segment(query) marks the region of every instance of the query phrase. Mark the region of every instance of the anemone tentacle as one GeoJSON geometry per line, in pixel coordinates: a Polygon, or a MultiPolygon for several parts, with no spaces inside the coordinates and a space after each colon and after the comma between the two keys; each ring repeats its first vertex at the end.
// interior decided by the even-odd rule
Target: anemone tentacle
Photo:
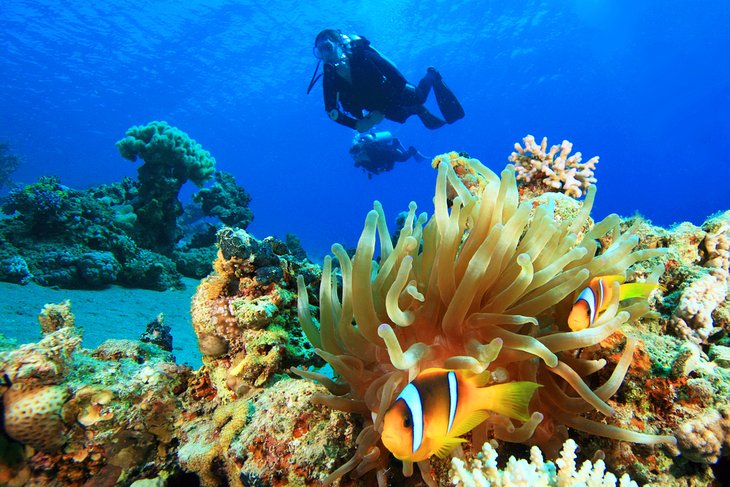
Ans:
{"type": "MultiPolygon", "coordinates": [[[[530,421],[518,425],[495,413],[472,434],[476,443],[494,437],[517,442],[556,444],[544,431],[564,431],[562,425],[615,439],[650,444],[673,443],[674,437],[633,431],[583,418],[581,414],[597,410],[609,417],[614,411],[606,401],[620,388],[638,343],[630,338],[617,365],[604,383],[593,390],[585,378],[606,367],[606,359],[588,360],[578,357],[577,350],[598,344],[626,324],[644,316],[650,310],[646,298],[619,301],[618,282],[614,282],[613,299],[591,327],[576,332],[567,327],[567,316],[576,294],[598,275],[626,275],[629,266],[664,255],[665,249],[636,250],[639,240],[632,229],[621,233],[619,216],[611,215],[594,224],[589,217],[596,193],[595,186],[589,187],[582,205],[569,198],[521,201],[513,166],[507,166],[499,176],[478,162],[452,153],[435,158],[437,173],[433,216],[429,219],[411,203],[395,244],[391,240],[382,206],[377,202],[368,214],[354,255],[351,259],[339,244],[332,248],[340,270],[326,257],[320,289],[319,327],[310,314],[304,280],[299,278],[299,318],[307,337],[339,376],[335,381],[309,371],[298,374],[323,383],[333,396],[318,398],[323,404],[349,411],[367,411],[355,456],[328,478],[330,482],[348,473],[358,477],[376,469],[379,483],[384,481],[389,455],[380,440],[383,414],[403,387],[423,369],[431,367],[465,368],[478,373],[490,371],[494,381],[531,380],[544,385],[533,396],[530,421]],[[379,242],[380,257],[374,256],[379,242]]],[[[656,284],[662,269],[657,266],[646,280],[656,284]]],[[[429,483],[428,463],[419,462],[418,468],[429,483]]],[[[405,473],[411,473],[413,464],[404,464],[405,473]]]]}

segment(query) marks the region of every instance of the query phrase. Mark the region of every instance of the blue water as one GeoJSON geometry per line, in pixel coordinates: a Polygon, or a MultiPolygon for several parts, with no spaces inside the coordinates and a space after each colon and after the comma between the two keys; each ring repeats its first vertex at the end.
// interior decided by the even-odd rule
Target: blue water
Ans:
{"type": "Polygon", "coordinates": [[[727,61],[730,33],[725,24],[730,12],[728,2],[571,0],[490,2],[402,0],[334,1],[198,1],[116,2],[5,0],[0,8],[0,134],[25,161],[14,178],[27,184],[46,174],[57,174],[65,185],[81,188],[136,175],[137,165],[120,157],[114,144],[130,126],[162,119],[187,132],[217,158],[217,168],[231,172],[253,197],[254,222],[248,229],[259,238],[295,232],[313,256],[324,254],[333,242],[355,243],[373,199],[379,199],[392,219],[413,199],[430,214],[435,174],[428,164],[410,161],[370,180],[352,164],[348,151],[354,132],[330,121],[324,112],[320,85],[308,96],[304,94],[316,61],[312,54],[313,37],[323,28],[333,27],[365,36],[415,83],[430,65],[436,66],[462,102],[468,116],[454,125],[430,132],[414,117],[402,126],[388,121],[380,125],[429,156],[451,150],[466,151],[499,172],[516,142],[529,133],[557,144],[565,137],[587,158],[599,154],[596,218],[615,212],[627,217],[638,211],[660,226],[687,220],[700,225],[709,214],[730,208],[726,194],[730,163],[730,65],[727,61]]]}

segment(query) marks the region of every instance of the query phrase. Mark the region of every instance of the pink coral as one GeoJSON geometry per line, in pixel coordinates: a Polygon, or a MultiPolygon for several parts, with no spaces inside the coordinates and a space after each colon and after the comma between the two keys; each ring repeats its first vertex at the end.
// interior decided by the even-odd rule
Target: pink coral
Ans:
{"type": "Polygon", "coordinates": [[[678,446],[684,456],[694,462],[712,464],[717,463],[721,456],[730,454],[730,406],[726,406],[719,410],[708,410],[702,415],[680,426],[675,433],[678,442],[678,446]]]}

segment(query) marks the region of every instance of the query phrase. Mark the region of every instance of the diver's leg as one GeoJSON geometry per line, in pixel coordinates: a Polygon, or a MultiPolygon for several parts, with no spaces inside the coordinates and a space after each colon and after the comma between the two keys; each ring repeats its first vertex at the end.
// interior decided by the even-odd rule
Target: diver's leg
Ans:
{"type": "Polygon", "coordinates": [[[426,128],[431,129],[437,129],[445,125],[448,122],[446,122],[430,112],[425,106],[421,105],[422,106],[415,107],[415,113],[420,119],[426,128]]]}
{"type": "Polygon", "coordinates": [[[402,147],[400,147],[394,151],[393,156],[394,161],[400,162],[404,162],[408,160],[411,156],[411,155],[406,149],[401,146],[402,147]]]}
{"type": "Polygon", "coordinates": [[[450,124],[464,117],[465,113],[460,103],[454,94],[443,81],[442,77],[438,71],[433,67],[429,67],[427,71],[427,76],[430,75],[433,80],[433,88],[439,108],[446,122],[450,124]]]}

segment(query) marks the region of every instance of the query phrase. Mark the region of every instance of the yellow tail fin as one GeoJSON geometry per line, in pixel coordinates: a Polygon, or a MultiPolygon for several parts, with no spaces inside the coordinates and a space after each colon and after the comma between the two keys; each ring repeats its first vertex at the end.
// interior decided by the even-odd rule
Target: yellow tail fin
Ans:
{"type": "Polygon", "coordinates": [[[622,300],[636,298],[647,298],[651,292],[659,287],[659,284],[640,282],[624,284],[620,285],[620,291],[619,300],[622,300]]]}
{"type": "Polygon", "coordinates": [[[525,381],[521,382],[514,382],[489,386],[481,390],[485,394],[484,408],[505,416],[523,421],[527,421],[530,416],[528,407],[534,393],[541,385],[533,382],[525,381]]]}

